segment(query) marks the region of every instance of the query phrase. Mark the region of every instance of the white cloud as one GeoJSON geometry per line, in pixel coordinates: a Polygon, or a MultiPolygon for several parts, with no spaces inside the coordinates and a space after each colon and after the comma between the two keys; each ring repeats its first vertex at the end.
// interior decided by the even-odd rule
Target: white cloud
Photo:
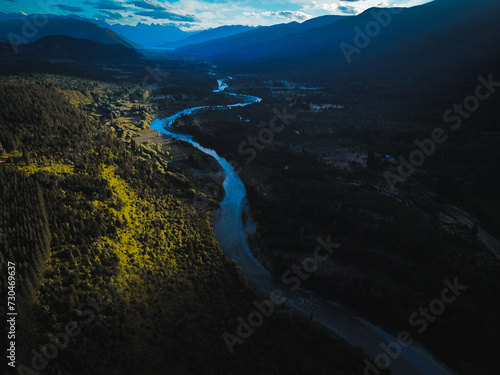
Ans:
{"type": "Polygon", "coordinates": [[[340,0],[327,2],[319,1],[314,1],[310,2],[301,0],[289,0],[301,7],[300,11],[313,13],[317,16],[316,12],[323,14],[358,14],[372,7],[409,7],[426,3],[433,0],[373,0],[345,1],[340,0]]]}
{"type": "Polygon", "coordinates": [[[312,18],[312,16],[308,14],[304,13],[300,11],[280,11],[272,12],[269,11],[260,13],[260,14],[265,17],[280,18],[284,18],[289,20],[304,21],[312,18]]]}

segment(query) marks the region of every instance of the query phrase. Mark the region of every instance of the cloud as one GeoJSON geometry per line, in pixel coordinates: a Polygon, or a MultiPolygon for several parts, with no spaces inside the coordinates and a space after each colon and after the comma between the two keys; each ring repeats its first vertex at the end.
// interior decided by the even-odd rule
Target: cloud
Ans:
{"type": "MultiPolygon", "coordinates": [[[[180,28],[191,29],[193,28],[198,27],[201,25],[198,23],[174,23],[171,25],[180,28]]],[[[197,22],[199,22],[198,20],[197,22]]]]}
{"type": "Polygon", "coordinates": [[[175,22],[172,22],[168,23],[162,23],[162,26],[173,26],[179,28],[186,28],[188,29],[199,26],[199,24],[197,23],[189,23],[175,22]]]}
{"type": "Polygon", "coordinates": [[[339,11],[345,14],[356,14],[358,13],[354,7],[350,6],[344,6],[338,5],[337,7],[338,11],[339,11]]]}
{"type": "Polygon", "coordinates": [[[289,0],[301,6],[300,10],[314,15],[315,17],[320,15],[329,14],[342,14],[347,15],[358,14],[372,7],[409,7],[426,3],[434,0],[336,0],[332,1],[318,0],[314,1],[296,0],[289,0]]]}
{"type": "Polygon", "coordinates": [[[329,13],[334,13],[338,12],[338,8],[339,4],[337,3],[332,2],[328,3],[318,3],[314,0],[313,2],[309,4],[305,4],[302,8],[302,10],[308,11],[312,12],[321,11],[329,13]]]}
{"type": "Polygon", "coordinates": [[[122,4],[114,2],[115,1],[109,0],[100,0],[97,2],[85,1],[85,4],[90,5],[94,8],[96,9],[105,10],[125,10],[128,8],[125,8],[122,4]]]}
{"type": "Polygon", "coordinates": [[[265,12],[259,13],[263,16],[267,17],[280,18],[284,18],[290,20],[301,20],[301,21],[309,19],[313,17],[305,13],[298,11],[278,11],[274,12],[268,11],[269,12],[265,12]]]}
{"type": "Polygon", "coordinates": [[[136,1],[131,1],[130,4],[131,4],[139,8],[140,8],[159,11],[163,11],[170,8],[165,4],[159,2],[155,0],[134,0],[136,1]]]}
{"type": "MultiPolygon", "coordinates": [[[[84,10],[83,8],[79,7],[72,6],[66,5],[56,4],[58,5],[53,5],[56,7],[60,9],[60,10],[74,12],[83,12],[84,10]]],[[[7,0],[10,1],[12,0],[7,0]]]]}
{"type": "Polygon", "coordinates": [[[100,14],[97,14],[93,16],[101,20],[116,20],[121,19],[124,17],[120,14],[115,12],[111,12],[106,10],[102,10],[100,14]]]}
{"type": "Polygon", "coordinates": [[[199,22],[194,15],[181,15],[174,13],[166,11],[142,11],[135,14],[142,16],[148,17],[160,20],[166,20],[184,22],[199,22]]]}

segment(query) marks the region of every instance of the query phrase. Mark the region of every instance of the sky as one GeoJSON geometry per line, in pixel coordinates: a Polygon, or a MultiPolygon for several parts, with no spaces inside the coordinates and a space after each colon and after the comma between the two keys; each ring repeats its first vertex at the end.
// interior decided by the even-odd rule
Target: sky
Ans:
{"type": "Polygon", "coordinates": [[[0,0],[0,11],[7,12],[23,12],[27,14],[39,13],[63,15],[76,14],[82,17],[101,19],[111,24],[117,23],[133,25],[138,23],[173,24],[187,31],[204,29],[227,25],[248,25],[252,26],[269,25],[293,21],[303,22],[308,19],[328,14],[341,15],[355,15],[373,6],[384,7],[408,7],[423,4],[431,0],[322,0],[314,1],[292,0],[270,0],[266,1],[248,0],[176,0],[172,1],[158,0],[0,0]]]}

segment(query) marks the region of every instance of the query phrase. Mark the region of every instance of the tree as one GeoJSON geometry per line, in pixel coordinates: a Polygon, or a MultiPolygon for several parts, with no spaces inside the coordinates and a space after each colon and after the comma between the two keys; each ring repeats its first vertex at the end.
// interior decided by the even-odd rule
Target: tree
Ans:
{"type": "Polygon", "coordinates": [[[25,147],[23,147],[22,152],[22,157],[24,161],[27,166],[31,165],[30,162],[29,152],[27,148],[25,147]]]}

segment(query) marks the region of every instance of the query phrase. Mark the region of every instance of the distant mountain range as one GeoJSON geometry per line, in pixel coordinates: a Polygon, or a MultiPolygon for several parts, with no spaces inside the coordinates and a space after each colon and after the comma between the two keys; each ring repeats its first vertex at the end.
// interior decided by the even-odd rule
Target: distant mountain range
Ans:
{"type": "MultiPolygon", "coordinates": [[[[178,48],[171,53],[176,56],[187,56],[211,61],[232,72],[257,73],[268,77],[308,81],[324,84],[333,84],[340,79],[389,80],[411,81],[419,84],[438,75],[442,79],[453,79],[468,72],[483,71],[495,68],[491,62],[500,62],[500,24],[497,17],[500,12],[500,2],[496,0],[478,0],[473,3],[465,0],[436,0],[426,4],[410,8],[392,9],[372,8],[356,16],[323,16],[300,23],[294,22],[266,27],[251,28],[244,26],[225,26],[188,36],[183,32],[172,26],[147,25],[139,24],[135,27],[118,25],[111,26],[101,21],[96,24],[77,16],[50,16],[47,24],[27,38],[22,33],[24,15],[0,13],[0,24],[0,39],[8,40],[11,32],[18,34],[20,42],[31,43],[49,35],[62,35],[79,39],[86,39],[105,45],[117,44],[130,48],[145,44],[160,45],[166,48],[178,48]]],[[[1,43],[0,51],[8,50],[8,44],[1,43]]],[[[130,56],[129,50],[122,50],[125,55],[130,56]]]]}
{"type": "Polygon", "coordinates": [[[173,49],[185,46],[190,45],[198,44],[217,39],[224,38],[243,33],[255,29],[255,27],[237,25],[233,26],[223,26],[213,29],[205,30],[181,40],[166,43],[158,45],[158,47],[169,48],[173,49]]]}
{"type": "Polygon", "coordinates": [[[437,0],[417,7],[390,10],[375,8],[370,9],[357,16],[346,17],[321,27],[310,27],[300,30],[309,23],[318,25],[318,18],[301,24],[287,24],[261,28],[231,37],[176,49],[175,54],[211,60],[219,66],[236,72],[265,74],[269,77],[313,81],[317,83],[333,82],[348,77],[374,80],[381,78],[420,81],[438,74],[442,77],[457,77],[464,72],[483,71],[493,68],[493,62],[498,65],[500,54],[500,24],[498,20],[500,4],[497,0],[479,0],[472,2],[464,0],[437,0]]]}
{"type": "Polygon", "coordinates": [[[0,11],[0,22],[2,22],[14,19],[20,19],[26,16],[25,14],[17,12],[5,13],[0,11]]]}
{"type": "Polygon", "coordinates": [[[86,39],[103,44],[119,44],[129,48],[133,48],[132,44],[108,28],[103,28],[91,22],[70,18],[54,17],[47,17],[46,24],[41,27],[37,27],[40,23],[40,18],[35,19],[36,15],[30,15],[25,18],[33,24],[35,29],[26,31],[26,25],[21,18],[11,19],[0,23],[0,39],[12,41],[19,44],[25,44],[34,42],[47,36],[58,35],[63,35],[80,39],[86,39]]]}
{"type": "MultiPolygon", "coordinates": [[[[64,35],[76,38],[92,40],[104,44],[121,44],[131,48],[162,48],[173,49],[205,43],[230,38],[227,42],[243,48],[255,44],[274,40],[283,36],[331,24],[343,18],[339,16],[326,16],[313,19],[300,23],[294,22],[267,27],[254,27],[238,25],[224,26],[199,32],[186,32],[173,25],[145,24],[139,23],[135,26],[117,24],[111,25],[102,20],[85,18],[72,14],[62,16],[56,15],[33,14],[28,16],[22,13],[8,13],[0,12],[0,39],[9,39],[9,35],[16,34],[15,41],[19,43],[30,43],[49,35],[64,35]],[[48,24],[39,28],[28,36],[23,35],[24,17],[34,24],[33,20],[47,19],[48,24]],[[241,38],[237,36],[244,34],[241,38]]],[[[233,47],[225,47],[212,50],[212,46],[220,44],[215,43],[204,46],[212,56],[229,50],[233,47]]],[[[200,56],[204,55],[203,51],[200,51],[200,56]]],[[[186,53],[191,54],[188,49],[186,53]]]]}
{"type": "Polygon", "coordinates": [[[178,48],[175,52],[180,55],[187,55],[205,58],[210,58],[222,56],[235,52],[244,51],[248,48],[272,42],[281,38],[287,38],[294,34],[301,33],[311,29],[322,27],[333,24],[346,17],[338,16],[323,16],[306,21],[302,23],[294,22],[258,28],[253,30],[224,38],[209,41],[204,43],[178,48]]]}
{"type": "MultiPolygon", "coordinates": [[[[42,19],[41,17],[48,18],[52,21],[57,20],[65,20],[69,23],[72,20],[94,24],[104,29],[109,29],[115,33],[130,46],[137,48],[150,48],[163,43],[175,41],[186,38],[194,33],[183,31],[174,26],[168,25],[160,25],[152,24],[150,25],[139,23],[135,26],[131,26],[118,24],[111,25],[104,21],[98,19],[86,18],[73,14],[66,15],[40,14],[34,14],[27,16],[22,13],[6,13],[0,12],[0,22],[16,20],[19,22],[26,17],[31,20],[35,17],[42,19]]],[[[68,34],[65,28],[61,28],[61,35],[75,36],[68,34]]],[[[55,35],[45,33],[41,36],[55,35]]],[[[104,40],[95,40],[102,43],[104,40]]],[[[77,37],[83,37],[82,34],[77,37]]]]}
{"type": "MultiPolygon", "coordinates": [[[[17,20],[17,23],[9,24],[6,26],[17,25],[23,18],[28,17],[29,19],[45,17],[51,20],[74,20],[91,23],[114,32],[130,46],[137,48],[175,48],[187,45],[200,43],[215,39],[226,37],[254,29],[253,27],[243,26],[238,25],[234,26],[223,26],[213,29],[192,32],[184,31],[173,25],[145,24],[140,22],[134,26],[117,24],[111,25],[104,21],[97,19],[86,18],[73,14],[61,16],[57,15],[34,14],[27,16],[22,13],[8,13],[0,12],[0,23],[7,21],[17,20]]],[[[69,35],[65,28],[60,29],[61,35],[66,35],[76,37],[83,37],[83,35],[69,35]]],[[[53,35],[46,32],[41,35],[34,38],[27,38],[29,43],[41,37],[49,35],[53,35]]],[[[105,42],[101,39],[96,41],[101,42],[105,42]]],[[[0,39],[5,37],[0,35],[0,39]]]]}
{"type": "Polygon", "coordinates": [[[172,42],[185,38],[193,34],[191,33],[185,32],[175,26],[169,25],[158,25],[152,24],[150,25],[139,23],[135,26],[133,26],[116,24],[108,27],[114,32],[124,37],[128,40],[143,48],[153,48],[163,43],[172,42]]]}

